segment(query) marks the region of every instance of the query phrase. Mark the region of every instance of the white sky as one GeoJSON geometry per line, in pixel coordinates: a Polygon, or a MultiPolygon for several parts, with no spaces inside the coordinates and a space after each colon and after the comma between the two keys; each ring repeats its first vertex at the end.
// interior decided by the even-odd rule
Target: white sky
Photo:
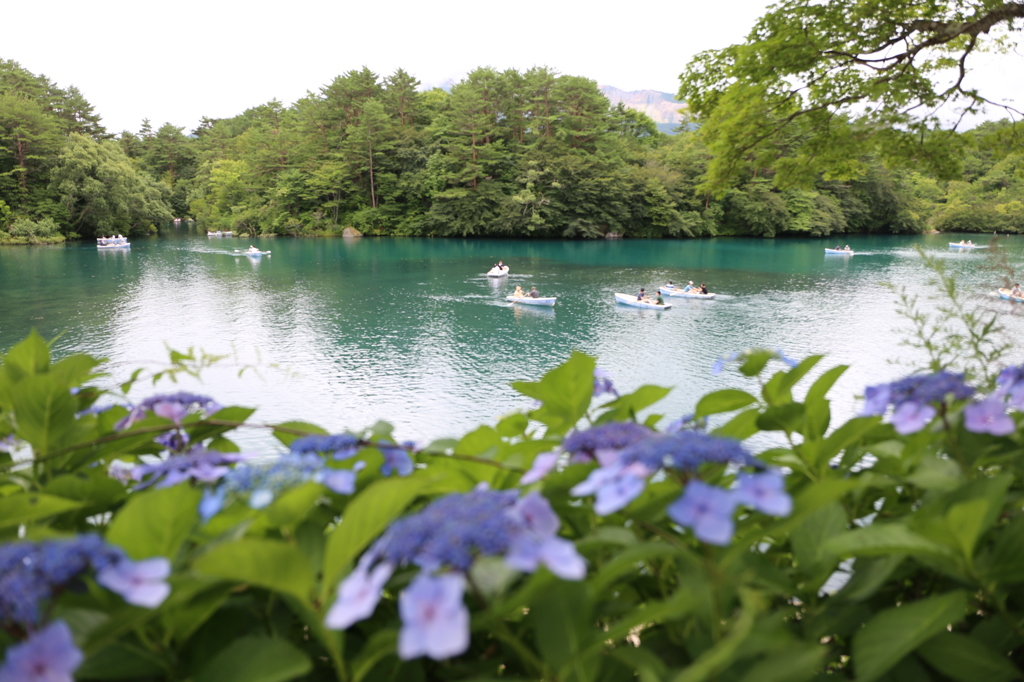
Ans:
{"type": "MultiPolygon", "coordinates": [[[[328,83],[337,75],[365,65],[383,77],[402,67],[428,86],[459,79],[478,66],[525,69],[544,64],[563,74],[583,76],[625,90],[651,89],[676,94],[679,74],[695,53],[740,42],[770,2],[766,0],[649,0],[645,2],[587,3],[558,0],[521,0],[517,2],[325,0],[228,2],[224,0],[180,0],[165,3],[142,0],[51,0],[44,2],[9,2],[3,9],[4,32],[0,38],[0,58],[14,60],[35,74],[44,74],[61,86],[77,85],[110,132],[137,131],[145,117],[157,128],[167,121],[190,132],[203,116],[223,119],[276,98],[287,105],[328,83]]],[[[998,93],[1018,92],[1017,104],[1024,104],[1024,60],[1015,56],[1011,64],[993,62],[979,76],[998,87],[998,93]]]]}

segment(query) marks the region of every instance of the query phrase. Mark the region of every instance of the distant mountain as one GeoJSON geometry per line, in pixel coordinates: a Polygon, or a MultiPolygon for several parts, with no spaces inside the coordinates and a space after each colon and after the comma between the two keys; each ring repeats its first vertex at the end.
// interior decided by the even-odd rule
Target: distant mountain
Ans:
{"type": "Polygon", "coordinates": [[[622,102],[626,107],[643,112],[658,124],[659,130],[666,133],[673,134],[681,119],[678,109],[682,106],[682,102],[675,100],[671,94],[652,90],[626,91],[607,85],[601,85],[600,90],[610,101],[612,105],[622,102]]]}

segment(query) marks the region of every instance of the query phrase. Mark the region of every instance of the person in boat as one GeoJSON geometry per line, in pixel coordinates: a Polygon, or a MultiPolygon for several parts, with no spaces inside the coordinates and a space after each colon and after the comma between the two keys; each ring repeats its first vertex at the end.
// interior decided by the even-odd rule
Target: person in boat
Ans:
{"type": "Polygon", "coordinates": [[[259,249],[251,245],[248,249],[248,253],[258,253],[259,249]]]}
{"type": "Polygon", "coordinates": [[[1020,297],[1024,296],[1024,292],[1022,292],[1021,288],[1019,283],[1015,283],[1010,292],[1012,296],[1020,298],[1020,297]]]}
{"type": "Polygon", "coordinates": [[[662,295],[659,291],[657,296],[655,302],[658,305],[665,305],[665,302],[662,295]]]}
{"type": "Polygon", "coordinates": [[[645,288],[642,287],[637,297],[638,302],[639,301],[644,301],[644,300],[646,296],[645,288]]]}
{"type": "Polygon", "coordinates": [[[963,239],[958,243],[961,245],[965,245],[965,241],[963,239]]]}
{"type": "Polygon", "coordinates": [[[515,292],[514,290],[513,296],[517,298],[525,297],[525,293],[520,285],[516,285],[515,292]]]}
{"type": "Polygon", "coordinates": [[[968,240],[967,243],[967,245],[973,245],[972,241],[970,240],[968,240]]]}
{"type": "Polygon", "coordinates": [[[670,289],[675,289],[675,286],[671,280],[669,280],[667,285],[664,287],[670,289]]]}
{"type": "Polygon", "coordinates": [[[689,281],[686,287],[684,287],[683,292],[684,293],[690,292],[690,291],[694,289],[694,285],[693,281],[689,281]]]}
{"type": "Polygon", "coordinates": [[[708,295],[708,290],[705,284],[706,283],[701,283],[699,290],[699,293],[704,295],[708,295]]]}
{"type": "Polygon", "coordinates": [[[503,270],[506,266],[504,266],[503,261],[499,260],[497,264],[493,267],[499,270],[503,270]]]}
{"type": "Polygon", "coordinates": [[[529,292],[529,296],[533,298],[539,298],[539,293],[534,285],[532,288],[531,286],[531,291],[529,292]]]}
{"type": "Polygon", "coordinates": [[[846,245],[844,248],[845,251],[849,251],[851,250],[849,245],[846,245]]]}

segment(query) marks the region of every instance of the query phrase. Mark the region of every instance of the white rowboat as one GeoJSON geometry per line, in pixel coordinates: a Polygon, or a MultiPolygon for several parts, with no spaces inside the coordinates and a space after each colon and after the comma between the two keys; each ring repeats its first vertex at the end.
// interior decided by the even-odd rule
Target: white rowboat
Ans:
{"type": "Polygon", "coordinates": [[[824,251],[826,255],[853,255],[856,253],[854,251],[847,249],[833,249],[825,248],[824,251]]]}
{"type": "Polygon", "coordinates": [[[949,245],[950,248],[969,249],[977,249],[988,248],[988,245],[963,244],[950,242],[949,245]]]}
{"type": "Polygon", "coordinates": [[[510,302],[526,305],[551,307],[555,305],[556,297],[542,297],[534,298],[530,296],[526,296],[518,297],[509,295],[505,299],[510,302]]]}
{"type": "Polygon", "coordinates": [[[715,293],[702,294],[698,291],[693,289],[687,292],[680,289],[671,289],[664,287],[660,287],[659,290],[663,295],[671,297],[702,299],[706,300],[715,298],[715,293]]]}
{"type": "Polygon", "coordinates": [[[504,266],[500,268],[496,266],[489,270],[486,274],[486,276],[491,277],[498,277],[507,276],[509,272],[509,266],[504,266]]]}
{"type": "Polygon", "coordinates": [[[97,249],[107,249],[126,248],[130,248],[131,244],[128,242],[119,242],[121,243],[103,244],[97,244],[97,249]]]}
{"type": "Polygon", "coordinates": [[[619,293],[615,293],[615,298],[618,303],[635,307],[661,310],[663,309],[672,308],[671,304],[658,305],[658,304],[648,300],[638,300],[636,295],[631,295],[619,293]]]}
{"type": "Polygon", "coordinates": [[[1020,303],[1024,303],[1024,298],[1011,295],[1011,290],[1006,288],[999,288],[998,292],[1001,299],[1008,300],[1020,303]]]}
{"type": "Polygon", "coordinates": [[[270,255],[272,251],[239,251],[235,250],[238,252],[234,255],[242,255],[252,257],[260,257],[264,255],[270,255]]]}

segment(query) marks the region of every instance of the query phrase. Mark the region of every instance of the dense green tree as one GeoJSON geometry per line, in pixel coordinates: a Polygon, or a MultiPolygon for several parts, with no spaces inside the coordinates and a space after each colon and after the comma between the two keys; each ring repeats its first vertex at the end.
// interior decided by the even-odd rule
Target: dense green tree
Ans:
{"type": "Polygon", "coordinates": [[[57,158],[51,176],[51,187],[59,195],[72,231],[85,235],[142,232],[152,230],[154,224],[172,219],[165,200],[170,190],[137,167],[124,153],[119,145],[111,141],[98,142],[84,135],[73,133],[68,138],[67,143],[57,158]]]}
{"type": "Polygon", "coordinates": [[[967,73],[976,54],[1002,41],[1012,43],[1008,33],[1024,15],[1024,4],[999,0],[954,0],[950,2],[910,2],[903,0],[786,0],[774,6],[758,22],[743,44],[699,54],[681,77],[680,97],[701,125],[713,156],[707,183],[721,194],[729,187],[751,155],[766,165],[782,139],[791,140],[794,128],[801,135],[790,163],[776,164],[777,182],[808,184],[818,172],[854,178],[863,170],[857,162],[866,153],[876,153],[889,163],[910,163],[948,178],[961,172],[964,139],[946,129],[943,117],[974,114],[992,103],[971,85],[967,73]]]}

